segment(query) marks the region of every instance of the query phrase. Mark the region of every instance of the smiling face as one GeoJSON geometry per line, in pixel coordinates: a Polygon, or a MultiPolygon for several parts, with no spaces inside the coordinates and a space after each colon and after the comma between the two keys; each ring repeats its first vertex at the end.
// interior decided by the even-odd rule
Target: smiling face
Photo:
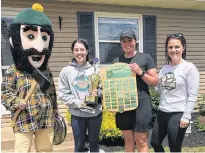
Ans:
{"type": "Polygon", "coordinates": [[[88,53],[84,45],[84,44],[77,42],[76,42],[74,46],[73,51],[74,57],[76,61],[79,65],[85,64],[86,62],[87,55],[88,53]]]}
{"type": "MultiPolygon", "coordinates": [[[[31,26],[21,25],[20,31],[20,35],[23,49],[25,50],[27,49],[34,48],[38,53],[42,53],[44,49],[48,49],[50,40],[50,35],[43,29],[39,26],[31,26]]],[[[35,68],[40,68],[44,62],[45,58],[45,55],[38,54],[35,54],[28,56],[28,59],[31,65],[35,68]]]]}
{"type": "Polygon", "coordinates": [[[121,44],[122,48],[125,53],[125,54],[129,54],[135,52],[135,50],[136,40],[128,37],[125,37],[121,39],[121,44]]]}
{"type": "Polygon", "coordinates": [[[182,53],[184,52],[184,48],[181,42],[181,40],[174,38],[173,38],[168,41],[167,50],[168,56],[170,57],[172,65],[173,64],[179,64],[182,60],[182,53]]]}

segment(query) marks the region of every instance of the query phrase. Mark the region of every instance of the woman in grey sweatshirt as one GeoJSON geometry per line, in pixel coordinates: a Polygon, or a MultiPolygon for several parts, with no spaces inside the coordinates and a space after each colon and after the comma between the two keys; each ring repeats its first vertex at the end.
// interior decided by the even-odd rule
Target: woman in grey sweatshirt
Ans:
{"type": "Polygon", "coordinates": [[[191,112],[193,111],[195,103],[197,99],[199,84],[199,73],[197,69],[194,64],[185,60],[186,50],[186,41],[182,33],[177,34],[172,34],[167,36],[165,47],[167,57],[167,61],[159,73],[159,82],[157,88],[160,94],[160,98],[159,111],[153,129],[152,135],[151,144],[156,152],[164,152],[164,148],[162,147],[162,143],[166,135],[168,135],[169,146],[171,152],[181,152],[181,148],[185,133],[190,121],[191,117],[191,112]]]}
{"type": "MultiPolygon", "coordinates": [[[[72,44],[71,49],[73,53],[74,57],[72,62],[61,70],[58,82],[58,95],[64,104],[68,106],[69,111],[71,114],[71,124],[73,132],[75,143],[75,152],[85,152],[84,147],[86,140],[86,133],[88,130],[88,140],[90,147],[90,152],[99,152],[99,140],[100,129],[102,121],[102,112],[101,114],[102,107],[99,101],[92,111],[85,111],[84,107],[85,105],[85,96],[89,96],[89,81],[88,77],[95,73],[99,73],[99,69],[94,68],[88,61],[88,52],[89,46],[86,40],[82,39],[76,39],[72,44]]],[[[98,91],[94,91],[91,95],[99,96],[98,91]]]]}

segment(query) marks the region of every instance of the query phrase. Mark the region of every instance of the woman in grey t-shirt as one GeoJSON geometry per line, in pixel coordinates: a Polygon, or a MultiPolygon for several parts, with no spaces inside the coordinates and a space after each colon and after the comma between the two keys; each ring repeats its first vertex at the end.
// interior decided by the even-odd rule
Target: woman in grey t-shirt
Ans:
{"type": "Polygon", "coordinates": [[[182,33],[177,34],[172,34],[167,36],[165,47],[166,51],[167,61],[159,73],[159,82],[157,86],[157,90],[159,91],[160,95],[160,99],[159,112],[157,116],[157,119],[154,125],[152,135],[151,144],[153,147],[155,152],[164,152],[164,148],[162,147],[162,143],[166,135],[168,135],[168,139],[171,152],[181,152],[181,148],[185,133],[190,121],[191,117],[191,113],[194,109],[194,105],[197,99],[199,84],[199,73],[197,69],[194,64],[189,62],[185,60],[186,50],[186,41],[182,33]]]}

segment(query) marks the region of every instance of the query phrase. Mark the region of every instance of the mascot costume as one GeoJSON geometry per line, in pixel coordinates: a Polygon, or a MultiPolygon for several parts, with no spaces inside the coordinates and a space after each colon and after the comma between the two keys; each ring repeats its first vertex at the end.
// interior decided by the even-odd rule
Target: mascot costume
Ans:
{"type": "Polygon", "coordinates": [[[33,135],[35,135],[35,148],[37,152],[53,152],[54,123],[54,119],[58,111],[56,92],[52,75],[48,67],[48,61],[52,51],[54,36],[51,23],[48,17],[43,12],[43,7],[39,4],[34,4],[31,8],[23,9],[15,18],[9,28],[9,38],[14,64],[9,67],[4,76],[2,83],[2,103],[11,113],[13,130],[15,134],[15,152],[30,152],[33,135]]]}

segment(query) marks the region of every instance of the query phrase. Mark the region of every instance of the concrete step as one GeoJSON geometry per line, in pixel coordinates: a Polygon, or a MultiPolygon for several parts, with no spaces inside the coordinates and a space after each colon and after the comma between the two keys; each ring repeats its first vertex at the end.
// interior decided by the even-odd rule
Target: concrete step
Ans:
{"type": "Polygon", "coordinates": [[[2,115],[1,118],[1,128],[8,127],[12,126],[11,125],[11,115],[9,114],[5,114],[7,115],[2,115]]]}
{"type": "MultiPolygon", "coordinates": [[[[11,152],[9,151],[13,152],[14,150],[15,141],[14,138],[14,134],[12,128],[8,127],[10,128],[6,127],[8,128],[1,128],[1,150],[5,152],[11,152]]],[[[74,141],[73,143],[74,137],[73,139],[72,129],[70,125],[68,125],[67,128],[67,134],[65,139],[63,143],[59,145],[55,145],[54,148],[54,150],[56,150],[60,152],[61,152],[62,147],[63,149],[64,150],[69,149],[73,151],[74,145],[74,141]]],[[[34,150],[32,151],[35,151],[34,143],[32,143],[32,147],[34,150]]],[[[67,150],[66,152],[68,152],[67,150]]]]}
{"type": "Polygon", "coordinates": [[[54,145],[53,150],[54,148],[54,152],[74,152],[74,141],[66,142],[64,141],[62,144],[58,145],[54,145]]]}
{"type": "MultiPolygon", "coordinates": [[[[69,141],[71,142],[65,142],[67,143],[63,142],[62,144],[58,145],[54,145],[53,148],[53,152],[74,152],[74,141],[69,141]]],[[[14,148],[7,150],[5,150],[1,149],[1,152],[14,152],[14,148]]],[[[34,145],[32,145],[31,150],[31,152],[36,152],[34,145]]]]}
{"type": "Polygon", "coordinates": [[[11,123],[11,118],[5,118],[1,120],[1,124],[7,123],[11,123]]]}
{"type": "Polygon", "coordinates": [[[1,128],[11,127],[11,122],[7,123],[1,123],[1,128]]]}

